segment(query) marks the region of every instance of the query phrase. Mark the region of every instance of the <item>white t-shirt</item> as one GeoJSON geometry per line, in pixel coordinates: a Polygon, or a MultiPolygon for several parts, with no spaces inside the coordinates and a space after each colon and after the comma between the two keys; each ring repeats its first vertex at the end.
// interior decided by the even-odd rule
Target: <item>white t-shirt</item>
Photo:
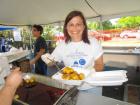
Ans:
{"type": "Polygon", "coordinates": [[[98,59],[103,53],[103,51],[101,46],[98,41],[94,38],[90,39],[88,40],[90,40],[90,44],[84,43],[83,41],[77,42],[68,42],[70,43],[61,42],[55,49],[51,55],[53,56],[55,61],[61,62],[61,61],[66,65],[64,66],[77,67],[86,68],[90,66],[90,67],[92,66],[93,68],[95,60],[98,59]]]}

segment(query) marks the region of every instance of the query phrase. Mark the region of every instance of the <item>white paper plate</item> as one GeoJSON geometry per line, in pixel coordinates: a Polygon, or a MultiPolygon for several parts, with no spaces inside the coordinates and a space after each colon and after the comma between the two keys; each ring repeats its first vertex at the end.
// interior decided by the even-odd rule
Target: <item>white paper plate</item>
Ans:
{"type": "MultiPolygon", "coordinates": [[[[59,72],[52,76],[52,78],[57,80],[65,84],[70,85],[79,85],[90,75],[91,71],[92,70],[87,70],[80,68],[72,68],[79,73],[81,73],[85,74],[85,79],[83,80],[66,80],[62,79],[62,74],[60,73],[59,72]]],[[[62,70],[63,70],[63,69],[62,68],[62,70]]]]}

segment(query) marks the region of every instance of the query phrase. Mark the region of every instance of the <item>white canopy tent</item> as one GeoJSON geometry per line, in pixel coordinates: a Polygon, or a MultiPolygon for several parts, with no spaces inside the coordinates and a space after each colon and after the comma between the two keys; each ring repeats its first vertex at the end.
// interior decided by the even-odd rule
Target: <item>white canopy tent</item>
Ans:
{"type": "Polygon", "coordinates": [[[140,13],[140,0],[0,0],[0,22],[1,24],[14,25],[24,25],[41,24],[45,24],[52,23],[56,22],[63,21],[68,13],[73,10],[79,10],[83,12],[86,18],[89,18],[100,17],[104,20],[117,17],[124,16],[135,15],[139,15],[140,13]],[[86,3],[88,2],[90,5],[90,6],[86,3]],[[90,7],[91,5],[92,9],[90,7]]]}

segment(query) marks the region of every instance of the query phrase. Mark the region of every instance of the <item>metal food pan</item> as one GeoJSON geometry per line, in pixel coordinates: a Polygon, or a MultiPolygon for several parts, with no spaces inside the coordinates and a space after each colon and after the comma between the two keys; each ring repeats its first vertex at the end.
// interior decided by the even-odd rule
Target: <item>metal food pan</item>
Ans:
{"type": "MultiPolygon", "coordinates": [[[[56,80],[52,79],[49,77],[44,76],[30,73],[27,73],[30,75],[35,77],[37,82],[41,83],[45,85],[50,86],[61,89],[65,89],[66,90],[63,95],[61,95],[58,99],[53,105],[62,105],[62,103],[70,103],[70,105],[75,105],[75,101],[73,101],[76,97],[78,92],[77,88],[76,88],[72,86],[66,85],[61,83],[56,80]]],[[[17,99],[14,99],[14,103],[18,103],[16,104],[14,104],[12,105],[17,105],[18,104],[19,105],[29,105],[29,104],[17,99]]]]}

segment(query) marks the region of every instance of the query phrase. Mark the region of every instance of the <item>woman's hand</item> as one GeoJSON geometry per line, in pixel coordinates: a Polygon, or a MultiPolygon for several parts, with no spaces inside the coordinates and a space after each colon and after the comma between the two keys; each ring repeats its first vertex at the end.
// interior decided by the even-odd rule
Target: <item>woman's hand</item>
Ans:
{"type": "Polygon", "coordinates": [[[41,58],[48,66],[52,66],[53,64],[53,62],[55,62],[53,57],[48,53],[47,53],[43,55],[42,54],[41,58]]]}

